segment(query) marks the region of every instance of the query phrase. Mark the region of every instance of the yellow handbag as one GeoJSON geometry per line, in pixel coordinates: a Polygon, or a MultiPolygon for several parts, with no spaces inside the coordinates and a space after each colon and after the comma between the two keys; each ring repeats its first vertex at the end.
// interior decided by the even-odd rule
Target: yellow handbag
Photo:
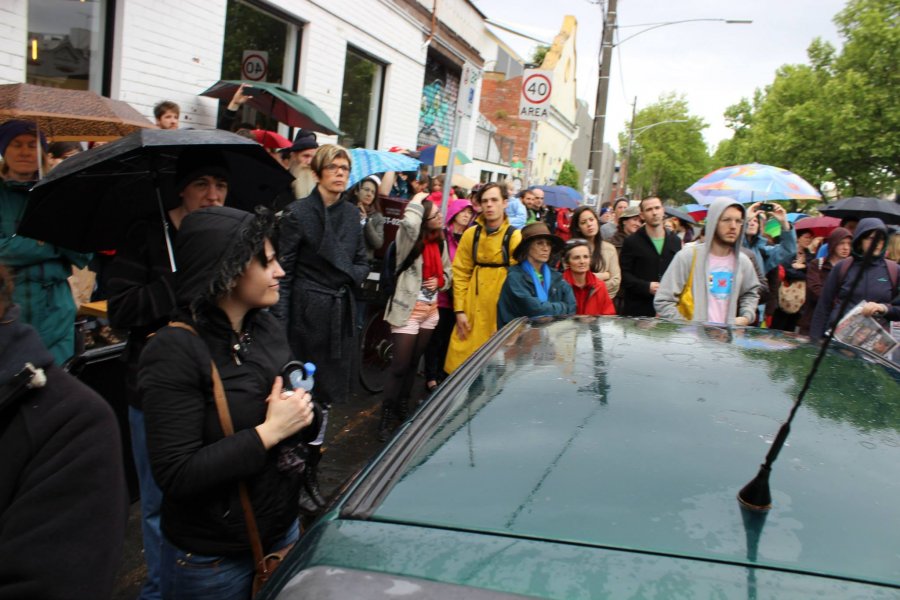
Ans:
{"type": "Polygon", "coordinates": [[[694,300],[692,290],[692,285],[697,252],[695,247],[693,251],[691,265],[688,277],[680,295],[678,297],[678,301],[676,307],[679,313],[684,319],[689,321],[693,319],[694,307],[694,300]]]}

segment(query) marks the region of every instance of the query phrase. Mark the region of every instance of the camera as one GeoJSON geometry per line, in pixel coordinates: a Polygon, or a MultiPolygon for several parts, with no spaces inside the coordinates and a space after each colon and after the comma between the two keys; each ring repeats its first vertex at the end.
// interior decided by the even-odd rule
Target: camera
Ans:
{"type": "Polygon", "coordinates": [[[763,212],[767,212],[767,213],[775,211],[776,205],[772,203],[761,203],[759,206],[759,211],[763,212]]]}

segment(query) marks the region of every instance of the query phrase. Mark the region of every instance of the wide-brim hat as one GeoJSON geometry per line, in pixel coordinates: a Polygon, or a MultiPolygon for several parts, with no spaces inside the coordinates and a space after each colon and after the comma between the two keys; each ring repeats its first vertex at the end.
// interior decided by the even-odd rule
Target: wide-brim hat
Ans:
{"type": "Polygon", "coordinates": [[[525,226],[521,230],[521,241],[513,253],[515,260],[519,262],[526,260],[528,249],[533,242],[539,239],[547,239],[551,244],[553,253],[559,253],[564,249],[565,243],[562,239],[552,234],[546,224],[542,222],[535,222],[525,226]]]}

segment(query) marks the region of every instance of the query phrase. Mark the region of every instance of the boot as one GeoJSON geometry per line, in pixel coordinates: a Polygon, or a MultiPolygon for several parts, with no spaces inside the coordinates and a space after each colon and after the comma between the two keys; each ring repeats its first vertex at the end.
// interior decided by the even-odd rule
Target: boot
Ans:
{"type": "Polygon", "coordinates": [[[304,488],[301,488],[298,501],[298,507],[301,514],[306,517],[317,517],[321,510],[321,507],[316,504],[304,488]]]}
{"type": "Polygon", "coordinates": [[[319,508],[324,507],[327,503],[321,493],[317,475],[318,467],[322,454],[322,449],[321,445],[309,445],[308,452],[304,483],[304,487],[310,498],[319,508]]]}
{"type": "Polygon", "coordinates": [[[382,442],[386,442],[390,436],[393,430],[392,423],[394,416],[393,403],[385,399],[383,402],[380,422],[378,428],[378,439],[382,442]]]}
{"type": "Polygon", "coordinates": [[[400,424],[404,423],[409,417],[410,413],[409,408],[409,402],[408,398],[403,398],[398,400],[396,404],[397,416],[400,424]]]}

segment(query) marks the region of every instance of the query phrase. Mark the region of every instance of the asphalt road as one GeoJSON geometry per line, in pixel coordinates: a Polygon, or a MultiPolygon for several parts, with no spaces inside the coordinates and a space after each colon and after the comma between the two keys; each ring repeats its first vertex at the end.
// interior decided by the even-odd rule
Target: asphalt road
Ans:
{"type": "MultiPolygon", "coordinates": [[[[376,436],[382,394],[372,395],[357,384],[351,397],[347,403],[334,406],[329,417],[329,430],[319,476],[322,492],[329,498],[334,494],[378,452],[382,446],[376,436]]],[[[143,562],[140,523],[140,507],[138,501],[131,506],[126,534],[126,544],[123,563],[113,596],[113,600],[132,600],[137,598],[146,570],[143,562]]],[[[424,382],[419,376],[412,390],[423,390],[424,382]]]]}

